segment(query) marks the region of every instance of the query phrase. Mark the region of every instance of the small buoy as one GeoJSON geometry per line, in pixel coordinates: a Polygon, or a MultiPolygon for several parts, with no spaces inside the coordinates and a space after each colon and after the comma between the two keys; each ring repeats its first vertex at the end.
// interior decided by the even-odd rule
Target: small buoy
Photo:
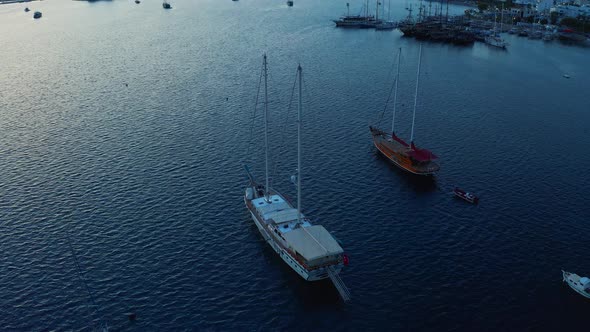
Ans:
{"type": "Polygon", "coordinates": [[[128,87],[128,83],[125,83],[125,86],[128,87]]]}

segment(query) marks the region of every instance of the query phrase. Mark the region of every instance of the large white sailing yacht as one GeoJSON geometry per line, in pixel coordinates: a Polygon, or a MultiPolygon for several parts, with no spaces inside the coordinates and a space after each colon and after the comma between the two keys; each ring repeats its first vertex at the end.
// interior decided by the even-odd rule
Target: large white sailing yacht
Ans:
{"type": "Polygon", "coordinates": [[[250,181],[249,185],[245,190],[244,201],[256,225],[263,237],[287,264],[304,279],[308,281],[313,281],[330,278],[345,301],[349,299],[349,293],[338,274],[344,266],[348,264],[348,259],[338,241],[321,225],[314,225],[306,216],[301,213],[301,183],[302,179],[301,148],[301,124],[302,106],[301,102],[302,80],[302,70],[300,65],[297,70],[299,89],[298,115],[297,119],[298,129],[298,163],[297,174],[294,178],[297,186],[297,201],[296,206],[276,190],[272,189],[269,184],[268,110],[267,76],[267,59],[265,54],[263,58],[265,92],[264,115],[265,172],[265,183],[258,183],[246,167],[250,181]]]}

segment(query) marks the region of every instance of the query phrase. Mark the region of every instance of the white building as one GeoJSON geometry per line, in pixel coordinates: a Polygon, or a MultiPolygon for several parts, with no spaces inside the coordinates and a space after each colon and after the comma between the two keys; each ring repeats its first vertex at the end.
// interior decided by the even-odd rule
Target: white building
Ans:
{"type": "Polygon", "coordinates": [[[517,7],[510,8],[510,15],[514,17],[520,17],[522,18],[534,16],[536,15],[536,13],[535,9],[527,6],[519,8],[517,7]]]}
{"type": "Polygon", "coordinates": [[[576,18],[580,16],[585,16],[590,17],[590,5],[575,6],[573,5],[559,5],[551,8],[551,12],[557,12],[560,17],[571,17],[576,18]]]}
{"type": "Polygon", "coordinates": [[[536,9],[539,13],[540,12],[547,10],[550,10],[554,5],[554,1],[552,0],[540,0],[537,2],[536,9]]]}

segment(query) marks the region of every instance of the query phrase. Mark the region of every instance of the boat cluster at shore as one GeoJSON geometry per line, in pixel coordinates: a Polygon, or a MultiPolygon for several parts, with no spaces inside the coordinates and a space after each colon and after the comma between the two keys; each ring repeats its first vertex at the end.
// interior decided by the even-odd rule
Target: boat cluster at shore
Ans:
{"type": "Polygon", "coordinates": [[[549,41],[558,40],[563,42],[583,45],[586,44],[590,44],[588,40],[589,37],[581,33],[568,28],[559,28],[555,26],[546,26],[539,24],[524,24],[520,23],[507,31],[509,34],[513,34],[521,37],[525,37],[529,39],[541,39],[544,41],[549,41]]]}
{"type": "Polygon", "coordinates": [[[361,15],[350,15],[349,7],[349,3],[347,3],[347,15],[343,16],[336,20],[333,20],[337,27],[348,28],[367,29],[388,30],[392,30],[398,27],[397,23],[390,20],[389,15],[391,8],[389,0],[388,18],[386,21],[382,12],[383,17],[380,17],[379,2],[375,8],[375,15],[369,14],[369,5],[368,0],[361,11],[365,12],[361,15]]]}
{"type": "Polygon", "coordinates": [[[422,40],[460,45],[470,45],[477,41],[485,43],[493,47],[506,49],[508,44],[500,35],[506,32],[531,39],[541,39],[545,41],[559,40],[568,44],[590,45],[590,36],[567,28],[560,28],[556,26],[546,26],[539,24],[528,24],[520,22],[516,25],[508,24],[503,24],[504,20],[503,16],[504,10],[501,11],[500,17],[494,16],[493,20],[484,20],[480,18],[475,18],[470,15],[462,15],[448,16],[448,9],[444,14],[442,4],[433,13],[421,5],[417,18],[412,17],[412,7],[407,8],[409,15],[403,20],[398,22],[388,21],[379,18],[377,8],[374,15],[370,15],[365,6],[363,15],[345,15],[333,21],[337,27],[359,29],[373,28],[379,30],[386,30],[399,29],[405,37],[410,37],[422,40]]]}

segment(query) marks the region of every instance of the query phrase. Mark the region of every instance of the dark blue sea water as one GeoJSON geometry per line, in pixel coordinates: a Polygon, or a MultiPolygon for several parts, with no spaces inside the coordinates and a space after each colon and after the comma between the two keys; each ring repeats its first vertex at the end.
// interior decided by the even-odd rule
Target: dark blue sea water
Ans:
{"type": "MultiPolygon", "coordinates": [[[[586,330],[590,302],[561,283],[561,268],[590,276],[589,123],[590,50],[508,36],[509,51],[498,51],[477,43],[470,48],[424,43],[415,142],[440,156],[441,170],[432,182],[420,180],[402,173],[375,152],[367,126],[378,119],[392,82],[392,67],[398,47],[403,49],[397,124],[399,134],[408,139],[419,44],[396,31],[338,30],[330,20],[345,12],[345,1],[296,0],[293,9],[278,0],[176,0],[166,12],[158,1],[79,2],[60,0],[28,3],[30,9],[43,11],[43,19],[33,20],[22,4],[0,5],[0,331],[91,330],[102,317],[115,331],[210,330],[292,330],[525,331],[586,330]],[[287,109],[298,62],[305,72],[303,211],[332,232],[343,242],[352,264],[341,275],[353,294],[352,302],[344,305],[329,282],[305,283],[263,242],[241,199],[247,180],[242,167],[245,161],[259,178],[263,173],[260,111],[250,132],[263,51],[269,55],[272,154],[278,165],[272,174],[276,188],[294,197],[295,190],[288,180],[295,169],[295,145],[294,108],[287,109]],[[454,199],[449,193],[455,185],[479,194],[482,202],[476,207],[454,199]],[[99,310],[94,312],[67,241],[71,243],[99,310]],[[137,313],[136,322],[127,321],[127,312],[137,313]]],[[[404,17],[404,2],[394,2],[394,18],[404,17]]],[[[357,12],[361,3],[350,3],[357,12]]]]}

